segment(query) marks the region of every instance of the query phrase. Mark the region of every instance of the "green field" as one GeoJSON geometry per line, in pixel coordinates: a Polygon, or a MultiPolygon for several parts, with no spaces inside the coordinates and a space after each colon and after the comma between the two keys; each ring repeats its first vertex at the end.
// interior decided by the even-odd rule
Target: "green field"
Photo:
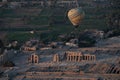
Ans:
{"type": "MultiPolygon", "coordinates": [[[[1,16],[0,16],[1,18],[6,17],[15,18],[27,16],[28,18],[26,22],[27,25],[31,25],[33,27],[22,27],[22,26],[18,28],[19,27],[8,27],[10,28],[4,27],[0,27],[0,30],[3,31],[7,31],[9,33],[8,36],[8,40],[12,40],[25,41],[31,38],[32,37],[37,37],[41,39],[42,40],[49,40],[49,39],[53,40],[57,40],[57,36],[60,34],[68,34],[74,30],[74,28],[72,24],[70,22],[67,17],[67,15],[66,13],[68,9],[58,8],[51,9],[49,8],[43,8],[41,12],[36,16],[28,16],[26,15],[22,16],[15,14],[15,11],[10,9],[2,9],[1,16]],[[33,30],[38,32],[37,33],[33,35],[32,35],[28,32],[33,30]],[[41,27],[44,25],[48,25],[49,26],[41,27]],[[45,36],[43,36],[44,33],[45,36]],[[50,24],[51,23],[53,24],[50,24]],[[36,26],[38,27],[35,27],[36,26]],[[42,35],[42,38],[41,36],[42,35]]],[[[87,8],[83,8],[83,9],[85,12],[85,17],[81,24],[78,28],[79,32],[80,31],[87,29],[98,29],[102,30],[106,28],[107,28],[106,21],[106,17],[103,16],[107,13],[106,10],[107,9],[99,8],[100,9],[85,7],[87,8]]]]}

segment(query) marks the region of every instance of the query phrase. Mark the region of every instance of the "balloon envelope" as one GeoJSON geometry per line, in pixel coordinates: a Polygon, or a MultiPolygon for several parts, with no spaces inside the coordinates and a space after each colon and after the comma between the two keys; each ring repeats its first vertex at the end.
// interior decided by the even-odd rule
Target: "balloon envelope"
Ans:
{"type": "Polygon", "coordinates": [[[68,11],[68,17],[71,22],[74,26],[76,26],[80,25],[81,22],[85,15],[83,10],[79,7],[80,8],[75,8],[68,11]]]}

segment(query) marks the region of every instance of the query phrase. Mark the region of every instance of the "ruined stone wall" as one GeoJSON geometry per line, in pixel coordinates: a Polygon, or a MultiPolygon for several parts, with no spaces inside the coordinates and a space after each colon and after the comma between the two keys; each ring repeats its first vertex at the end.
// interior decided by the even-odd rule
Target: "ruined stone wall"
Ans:
{"type": "Polygon", "coordinates": [[[32,80],[37,79],[41,80],[39,79],[45,80],[58,79],[71,80],[77,80],[75,79],[84,80],[98,80],[95,78],[90,78],[92,77],[88,78],[90,77],[86,78],[85,77],[83,78],[84,77],[79,78],[75,78],[78,76],[80,76],[80,73],[70,72],[27,72],[26,75],[26,79],[34,79],[32,80]],[[75,75],[76,77],[74,77],[75,75]],[[71,76],[71,77],[70,78],[70,76],[71,76]]]}
{"type": "Polygon", "coordinates": [[[34,47],[24,47],[24,50],[27,51],[35,51],[37,49],[34,47]]]}
{"type": "Polygon", "coordinates": [[[120,79],[119,75],[115,74],[92,74],[88,73],[84,74],[81,75],[80,73],[72,72],[26,72],[26,79],[30,79],[35,80],[33,79],[37,79],[41,80],[39,79],[46,80],[56,79],[71,80],[119,80],[120,79]]]}

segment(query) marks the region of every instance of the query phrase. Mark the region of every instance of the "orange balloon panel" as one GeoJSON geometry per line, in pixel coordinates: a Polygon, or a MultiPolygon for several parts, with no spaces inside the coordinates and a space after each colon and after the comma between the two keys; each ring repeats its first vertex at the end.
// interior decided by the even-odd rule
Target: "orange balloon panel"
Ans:
{"type": "Polygon", "coordinates": [[[71,9],[68,13],[68,17],[72,24],[75,26],[79,25],[84,17],[85,14],[84,13],[82,9],[80,8],[74,8],[76,9],[71,9]]]}

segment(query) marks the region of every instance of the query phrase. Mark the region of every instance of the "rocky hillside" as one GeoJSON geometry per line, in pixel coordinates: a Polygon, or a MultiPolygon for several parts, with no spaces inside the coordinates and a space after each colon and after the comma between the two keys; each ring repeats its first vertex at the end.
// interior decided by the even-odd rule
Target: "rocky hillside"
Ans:
{"type": "Polygon", "coordinates": [[[116,36],[118,37],[113,37],[102,40],[98,41],[99,42],[95,45],[98,47],[120,47],[120,36],[116,36]]]}

